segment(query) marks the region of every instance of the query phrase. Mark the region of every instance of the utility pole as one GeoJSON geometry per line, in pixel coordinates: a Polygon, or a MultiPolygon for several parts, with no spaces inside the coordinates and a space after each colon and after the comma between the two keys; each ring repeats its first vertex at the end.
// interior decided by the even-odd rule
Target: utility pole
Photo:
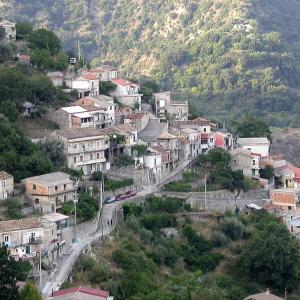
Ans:
{"type": "Polygon", "coordinates": [[[40,290],[42,290],[42,257],[41,253],[42,251],[41,247],[42,249],[42,244],[40,244],[39,251],[39,282],[40,290]]]}
{"type": "Polygon", "coordinates": [[[77,40],[77,52],[78,60],[82,59],[81,58],[81,51],[80,42],[81,41],[77,40]]]}
{"type": "Polygon", "coordinates": [[[205,180],[204,185],[205,183],[204,187],[205,189],[204,193],[205,191],[205,196],[204,194],[205,200],[205,204],[204,202],[205,206],[205,212],[207,209],[207,176],[205,173],[205,179],[204,177],[205,180]]]}

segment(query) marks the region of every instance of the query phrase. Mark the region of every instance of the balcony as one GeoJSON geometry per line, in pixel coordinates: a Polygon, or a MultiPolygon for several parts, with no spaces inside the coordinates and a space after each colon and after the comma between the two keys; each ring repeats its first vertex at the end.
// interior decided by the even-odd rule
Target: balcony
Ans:
{"type": "Polygon", "coordinates": [[[30,237],[28,243],[29,244],[31,245],[38,244],[42,243],[42,238],[40,237],[30,237]]]}

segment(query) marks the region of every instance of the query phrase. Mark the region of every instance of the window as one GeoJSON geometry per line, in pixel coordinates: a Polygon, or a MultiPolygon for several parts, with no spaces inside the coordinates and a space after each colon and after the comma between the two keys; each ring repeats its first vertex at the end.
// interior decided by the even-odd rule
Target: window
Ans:
{"type": "Polygon", "coordinates": [[[76,163],[76,157],[73,158],[74,163],[76,163]]]}
{"type": "Polygon", "coordinates": [[[290,206],[288,206],[288,210],[292,210],[292,207],[290,206]]]}
{"type": "Polygon", "coordinates": [[[100,153],[97,153],[97,159],[100,159],[100,153]]]}
{"type": "Polygon", "coordinates": [[[64,184],[64,190],[66,190],[66,184],[64,184]]]}
{"type": "Polygon", "coordinates": [[[80,160],[82,163],[83,159],[83,155],[80,156],[80,160]]]}
{"type": "Polygon", "coordinates": [[[10,244],[10,235],[4,235],[4,243],[6,244],[10,244]]]}
{"type": "Polygon", "coordinates": [[[36,184],[33,184],[33,190],[36,190],[36,184]]]}
{"type": "Polygon", "coordinates": [[[58,186],[55,186],[55,191],[58,191],[58,186]]]}
{"type": "Polygon", "coordinates": [[[93,160],[93,154],[90,154],[90,160],[93,160]]]}
{"type": "Polygon", "coordinates": [[[255,160],[254,161],[253,159],[252,164],[255,165],[255,160]]]}
{"type": "Polygon", "coordinates": [[[68,196],[64,195],[64,201],[67,201],[67,197],[68,196]]]}
{"type": "Polygon", "coordinates": [[[35,200],[35,204],[39,204],[39,199],[37,197],[35,200]]]}
{"type": "Polygon", "coordinates": [[[207,130],[205,126],[204,131],[205,133],[207,130]]]}
{"type": "Polygon", "coordinates": [[[154,162],[155,167],[157,164],[157,159],[155,157],[154,162]]]}
{"type": "Polygon", "coordinates": [[[58,197],[55,198],[56,206],[58,205],[58,200],[59,202],[58,197]]]}
{"type": "Polygon", "coordinates": [[[5,187],[6,186],[6,182],[4,180],[3,182],[3,186],[5,187]]]}

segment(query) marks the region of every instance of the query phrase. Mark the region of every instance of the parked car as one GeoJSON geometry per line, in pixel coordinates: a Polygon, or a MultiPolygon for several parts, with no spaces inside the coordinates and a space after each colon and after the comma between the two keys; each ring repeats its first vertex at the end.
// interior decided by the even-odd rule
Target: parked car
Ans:
{"type": "Polygon", "coordinates": [[[131,191],[128,191],[124,194],[120,194],[116,196],[116,201],[120,201],[128,199],[132,197],[136,196],[137,192],[135,191],[129,190],[131,191]]]}
{"type": "Polygon", "coordinates": [[[105,204],[109,204],[115,202],[116,201],[116,197],[113,196],[111,197],[106,198],[104,202],[105,204]]]}

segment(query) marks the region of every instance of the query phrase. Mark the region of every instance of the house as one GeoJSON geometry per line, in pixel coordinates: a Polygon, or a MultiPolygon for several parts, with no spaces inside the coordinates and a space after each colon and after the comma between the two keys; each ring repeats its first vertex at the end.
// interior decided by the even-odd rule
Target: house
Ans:
{"type": "Polygon", "coordinates": [[[270,197],[272,206],[280,210],[287,211],[295,211],[299,202],[300,198],[300,190],[288,189],[272,189],[274,190],[270,190],[270,197]]]}
{"type": "Polygon", "coordinates": [[[264,137],[258,137],[256,138],[238,138],[237,141],[237,145],[242,148],[247,149],[254,153],[260,154],[263,157],[265,157],[269,155],[269,153],[270,143],[268,139],[264,137]]]}
{"type": "Polygon", "coordinates": [[[104,116],[105,116],[104,120],[104,124],[105,124],[104,128],[113,126],[116,124],[115,121],[115,111],[116,105],[111,97],[104,95],[100,94],[102,95],[97,95],[84,97],[74,102],[74,105],[78,105],[84,107],[84,108],[88,107],[92,107],[102,109],[104,112],[104,116]]]}
{"type": "Polygon", "coordinates": [[[70,129],[60,130],[55,131],[51,134],[51,138],[56,139],[62,142],[64,146],[64,151],[67,157],[67,163],[69,168],[77,170],[82,170],[85,175],[89,175],[96,171],[101,171],[110,169],[110,165],[106,157],[108,151],[110,146],[108,137],[99,130],[92,128],[74,128],[70,129]]]}
{"type": "Polygon", "coordinates": [[[63,85],[64,77],[64,73],[60,72],[61,71],[58,71],[54,72],[49,72],[48,71],[47,76],[51,82],[52,82],[53,86],[58,87],[62,87],[63,85]]]}
{"type": "Polygon", "coordinates": [[[5,31],[5,39],[8,40],[16,40],[16,24],[7,20],[0,19],[0,27],[3,27],[5,31]]]}
{"type": "Polygon", "coordinates": [[[102,65],[93,69],[88,70],[85,74],[92,74],[97,75],[98,80],[101,81],[110,81],[118,77],[118,69],[114,67],[107,65],[102,65]]]}
{"type": "Polygon", "coordinates": [[[80,98],[87,96],[94,96],[99,95],[99,81],[96,75],[85,75],[81,77],[78,77],[76,80],[72,81],[72,89],[77,91],[80,98]]]}
{"type": "Polygon", "coordinates": [[[26,196],[30,199],[36,210],[42,213],[49,213],[56,212],[57,209],[62,207],[62,203],[72,201],[76,198],[76,193],[77,187],[74,181],[71,180],[69,175],[62,172],[56,172],[24,179],[23,182],[25,183],[26,191],[26,196]]]}
{"type": "Polygon", "coordinates": [[[43,247],[44,255],[51,261],[56,260],[64,249],[66,245],[70,245],[72,238],[69,226],[69,217],[65,215],[58,213],[53,212],[53,213],[46,214],[41,217],[40,220],[44,228],[44,234],[43,247]]]}
{"type": "Polygon", "coordinates": [[[180,156],[182,160],[188,160],[197,158],[202,152],[201,147],[201,134],[199,134],[197,130],[189,128],[188,128],[181,129],[181,135],[179,138],[181,147],[180,150],[180,156]]]}
{"type": "MultiPolygon", "coordinates": [[[[219,131],[214,133],[215,145],[216,148],[220,148],[228,151],[228,150],[232,149],[233,143],[233,138],[232,134],[225,132],[219,132],[219,131]]],[[[253,150],[252,152],[254,152],[253,150]]]]}
{"type": "Polygon", "coordinates": [[[286,160],[281,160],[283,161],[278,161],[281,163],[274,164],[271,162],[267,162],[272,166],[276,165],[273,167],[275,180],[276,187],[280,187],[294,189],[300,189],[300,168],[296,167],[292,164],[287,162],[286,160]]]}
{"type": "Polygon", "coordinates": [[[146,152],[143,156],[143,163],[144,167],[150,170],[150,174],[154,174],[154,176],[161,176],[162,172],[163,172],[162,155],[159,151],[156,151],[156,150],[149,147],[146,152]]]}
{"type": "Polygon", "coordinates": [[[217,124],[216,124],[205,118],[201,117],[198,117],[192,120],[175,120],[174,126],[179,129],[186,128],[191,128],[196,130],[201,133],[206,133],[210,134],[212,131],[216,131],[217,129],[217,124]]]}
{"type": "Polygon", "coordinates": [[[129,114],[124,116],[124,124],[130,124],[135,126],[136,129],[137,127],[138,132],[142,131],[145,128],[149,121],[150,117],[150,113],[141,112],[137,112],[135,113],[129,114]]]}
{"type": "Polygon", "coordinates": [[[21,110],[22,110],[21,112],[23,116],[29,116],[36,111],[35,106],[35,105],[30,102],[26,101],[27,102],[23,102],[21,110]]]}
{"type": "Polygon", "coordinates": [[[26,218],[24,219],[16,220],[0,221],[0,244],[3,244],[7,246],[10,252],[10,255],[17,260],[27,260],[35,258],[43,240],[43,226],[38,218],[26,218]]]}
{"type": "Polygon", "coordinates": [[[164,236],[168,239],[177,239],[179,238],[179,234],[176,228],[172,227],[168,227],[166,228],[162,228],[161,231],[164,236]]]}
{"type": "Polygon", "coordinates": [[[122,78],[114,78],[110,81],[116,85],[115,89],[109,92],[111,97],[116,97],[123,105],[127,106],[136,107],[136,105],[139,111],[141,108],[141,102],[142,94],[140,94],[140,85],[132,82],[128,80],[120,79],[122,78]]]}
{"type": "Polygon", "coordinates": [[[253,153],[249,150],[242,148],[237,148],[235,149],[234,149],[229,152],[232,158],[230,164],[231,168],[236,171],[237,170],[242,170],[244,175],[250,177],[255,176],[259,176],[260,165],[259,163],[260,159],[260,155],[255,154],[253,153]]]}
{"type": "Polygon", "coordinates": [[[155,101],[155,109],[157,117],[161,119],[165,119],[169,116],[177,120],[188,120],[188,101],[176,101],[172,99],[171,98],[171,92],[163,92],[159,93],[155,93],[154,95],[155,101]]]}
{"type": "Polygon", "coordinates": [[[52,293],[48,300],[75,300],[73,299],[80,300],[113,300],[113,297],[109,296],[109,292],[97,289],[80,286],[79,287],[69,288],[56,291],[52,293]]]}
{"type": "Polygon", "coordinates": [[[249,297],[244,298],[244,300],[284,300],[284,299],[273,294],[269,291],[269,289],[268,288],[266,292],[253,295],[247,296],[249,297]]]}
{"type": "Polygon", "coordinates": [[[14,180],[13,176],[4,171],[1,171],[0,174],[0,200],[4,200],[8,198],[9,196],[13,194],[14,186],[14,180]]]}

